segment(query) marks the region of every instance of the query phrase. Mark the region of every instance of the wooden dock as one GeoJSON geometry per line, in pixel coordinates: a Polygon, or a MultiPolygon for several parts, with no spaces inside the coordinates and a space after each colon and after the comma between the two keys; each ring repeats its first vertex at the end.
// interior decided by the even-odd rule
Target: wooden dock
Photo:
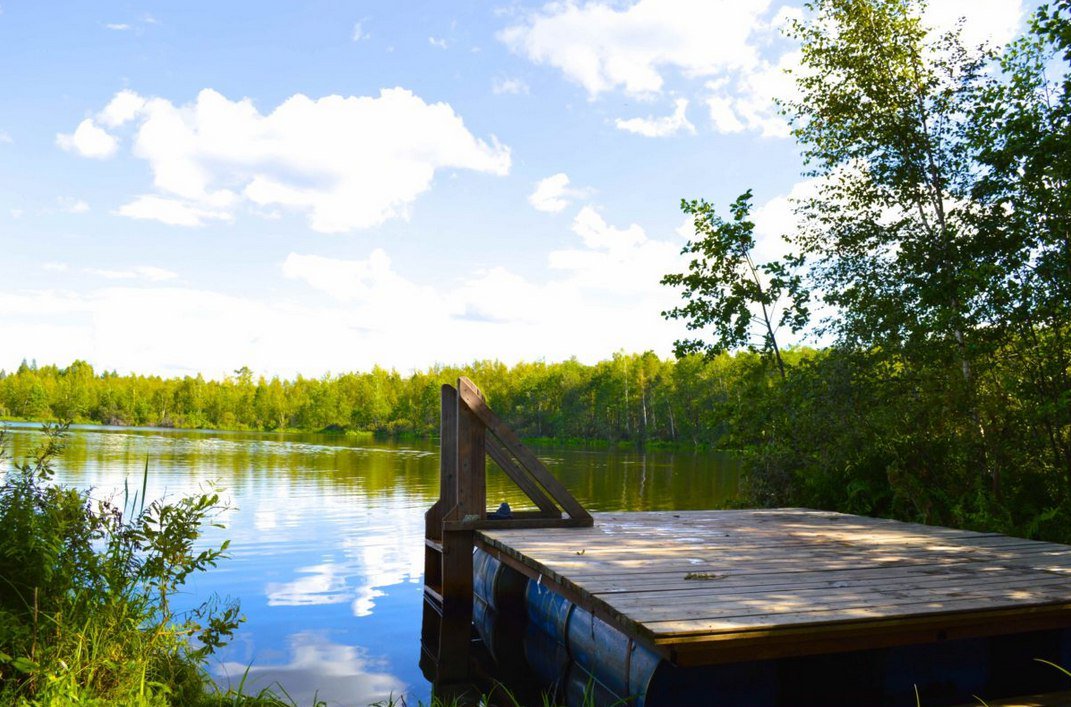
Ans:
{"type": "Polygon", "coordinates": [[[802,509],[673,512],[595,513],[592,528],[481,530],[476,535],[477,546],[648,645],[676,665],[689,666],[924,643],[1067,627],[1071,626],[1071,547],[988,534],[802,509]]]}
{"type": "Polygon", "coordinates": [[[1029,671],[1034,658],[1071,662],[1071,547],[1001,536],[803,509],[589,513],[489,407],[476,385],[461,377],[456,387],[443,385],[440,449],[440,497],[426,514],[424,616],[421,663],[437,694],[448,695],[471,678],[475,664],[472,639],[475,599],[482,617],[476,628],[486,643],[528,652],[531,638],[536,661],[549,669],[548,682],[559,682],[563,669],[582,690],[591,676],[613,693],[605,702],[643,696],[652,683],[660,699],[693,681],[699,691],[715,688],[722,703],[795,704],[808,695],[829,704],[903,703],[905,685],[923,693],[931,704],[957,704],[984,687],[992,697],[1055,689],[1029,671]],[[550,621],[550,645],[526,632],[497,641],[493,625],[501,570],[512,574],[508,614],[535,627],[550,621]],[[485,480],[489,468],[505,473],[531,501],[534,510],[489,511],[485,480]],[[480,557],[480,592],[474,583],[474,557],[480,557]],[[565,613],[542,603],[549,596],[565,613]],[[638,684],[636,665],[646,666],[638,684]]]}

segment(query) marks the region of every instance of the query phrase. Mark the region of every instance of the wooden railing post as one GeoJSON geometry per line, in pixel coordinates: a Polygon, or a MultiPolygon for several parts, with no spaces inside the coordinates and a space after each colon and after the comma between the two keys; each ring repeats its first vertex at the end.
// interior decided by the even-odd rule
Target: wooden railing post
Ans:
{"type": "Polygon", "coordinates": [[[482,421],[469,409],[455,392],[457,399],[457,455],[458,459],[457,498],[461,519],[483,519],[486,512],[486,429],[482,421]]]}
{"type": "MultiPolygon", "coordinates": [[[[444,386],[441,457],[447,461],[441,462],[441,500],[446,511],[443,520],[483,519],[486,510],[484,426],[459,399],[456,390],[444,386]],[[452,401],[452,412],[446,412],[452,401]]],[[[442,615],[438,656],[438,678],[446,682],[468,678],[473,604],[473,563],[474,531],[470,529],[452,530],[441,529],[442,547],[441,591],[442,615]]]]}
{"type": "Polygon", "coordinates": [[[441,390],[440,469],[440,496],[426,514],[424,627],[422,633],[425,657],[435,667],[425,673],[439,687],[468,680],[473,610],[473,557],[476,529],[490,527],[554,527],[592,525],[591,516],[520,441],[516,434],[489,409],[483,396],[472,381],[460,377],[457,388],[445,384],[441,390]],[[490,518],[487,511],[486,468],[488,454],[534,503],[539,511],[522,511],[490,518]],[[555,502],[570,516],[564,520],[555,502]]]}

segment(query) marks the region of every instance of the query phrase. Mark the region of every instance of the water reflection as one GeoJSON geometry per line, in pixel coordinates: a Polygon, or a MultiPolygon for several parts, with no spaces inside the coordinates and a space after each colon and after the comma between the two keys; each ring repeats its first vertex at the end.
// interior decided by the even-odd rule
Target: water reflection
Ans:
{"type": "Polygon", "coordinates": [[[244,676],[248,667],[248,679],[258,686],[280,684],[297,704],[313,704],[315,698],[331,704],[367,705],[379,700],[385,695],[399,695],[406,691],[407,684],[389,672],[390,664],[382,659],[371,657],[365,648],[333,642],[321,632],[303,631],[291,635],[287,638],[289,661],[284,664],[248,665],[235,661],[222,663],[214,672],[214,676],[222,682],[235,682],[244,676]]]}
{"type": "MultiPolygon", "coordinates": [[[[92,427],[74,430],[57,471],[60,481],[91,489],[100,497],[121,493],[125,481],[140,491],[143,469],[149,460],[148,497],[176,496],[218,481],[233,509],[225,515],[226,529],[208,529],[205,545],[231,540],[230,558],[189,585],[181,601],[193,607],[212,594],[240,598],[247,621],[221,655],[213,673],[221,683],[240,680],[249,666],[248,684],[254,691],[278,681],[299,704],[310,704],[314,693],[334,705],[362,705],[404,693],[410,705],[429,698],[430,688],[418,666],[422,596],[424,512],[438,496],[438,449],[433,441],[400,442],[315,434],[225,433],[92,427]]],[[[735,494],[735,472],[716,456],[663,453],[638,454],[577,449],[536,449],[537,453],[583,504],[593,510],[693,509],[710,507],[735,494]]],[[[493,506],[505,500],[518,509],[529,504],[499,470],[488,473],[488,500],[493,506]]],[[[17,458],[29,452],[37,436],[35,425],[12,425],[12,452],[17,458]]]]}

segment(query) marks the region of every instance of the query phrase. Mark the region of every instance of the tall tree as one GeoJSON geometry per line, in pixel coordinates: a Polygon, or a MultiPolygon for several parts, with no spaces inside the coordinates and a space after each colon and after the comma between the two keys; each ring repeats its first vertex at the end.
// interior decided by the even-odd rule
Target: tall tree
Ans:
{"type": "Polygon", "coordinates": [[[973,464],[987,473],[993,488],[999,491],[1000,473],[990,462],[986,439],[987,421],[980,410],[977,362],[995,345],[988,326],[1008,258],[1009,244],[976,227],[976,155],[969,138],[971,110],[984,76],[988,53],[967,51],[955,31],[934,37],[921,22],[923,4],[914,0],[816,0],[808,4],[811,18],[793,23],[791,34],[802,43],[802,65],[797,77],[799,97],[784,104],[812,178],[818,183],[817,196],[800,204],[801,229],[793,241],[808,260],[813,283],[836,313],[827,323],[841,346],[874,352],[897,372],[889,397],[901,397],[925,384],[928,399],[945,398],[944,410],[967,414],[958,426],[933,429],[955,446],[965,443],[973,464]]]}

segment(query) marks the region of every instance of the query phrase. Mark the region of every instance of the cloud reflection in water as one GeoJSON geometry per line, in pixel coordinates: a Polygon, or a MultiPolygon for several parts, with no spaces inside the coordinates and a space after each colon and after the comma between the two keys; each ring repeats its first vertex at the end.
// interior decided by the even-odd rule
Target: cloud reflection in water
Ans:
{"type": "Polygon", "coordinates": [[[367,705],[389,694],[399,695],[405,692],[406,684],[387,671],[385,661],[372,659],[364,648],[334,643],[321,632],[305,631],[290,636],[288,640],[290,659],[288,663],[272,665],[246,665],[236,661],[222,663],[212,673],[220,684],[236,685],[249,670],[244,690],[248,694],[254,694],[265,687],[282,685],[296,704],[313,704],[314,698],[332,704],[367,705]]]}

